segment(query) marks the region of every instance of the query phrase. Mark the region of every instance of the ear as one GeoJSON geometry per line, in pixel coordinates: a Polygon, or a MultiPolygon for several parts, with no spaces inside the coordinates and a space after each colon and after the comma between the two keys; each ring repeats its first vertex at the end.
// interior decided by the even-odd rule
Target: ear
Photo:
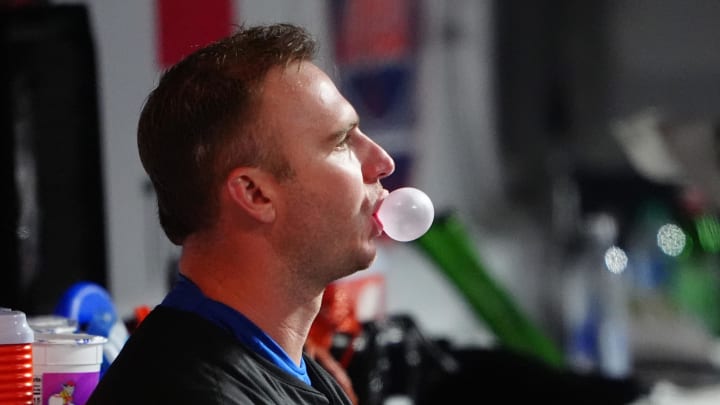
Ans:
{"type": "Polygon", "coordinates": [[[264,222],[272,222],[275,218],[275,209],[272,196],[273,196],[274,180],[272,176],[258,168],[246,167],[234,169],[226,181],[225,186],[232,201],[249,215],[259,221],[264,222]]]}

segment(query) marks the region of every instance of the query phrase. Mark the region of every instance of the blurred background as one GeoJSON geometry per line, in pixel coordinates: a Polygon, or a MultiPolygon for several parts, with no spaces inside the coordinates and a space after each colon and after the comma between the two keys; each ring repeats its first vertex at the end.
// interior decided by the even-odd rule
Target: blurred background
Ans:
{"type": "Polygon", "coordinates": [[[649,389],[665,380],[675,387],[708,387],[720,382],[720,267],[720,225],[716,217],[720,203],[720,23],[720,3],[714,0],[608,0],[604,1],[412,0],[104,0],[64,1],[0,0],[2,61],[0,67],[2,143],[0,165],[6,208],[3,215],[1,305],[36,315],[52,313],[64,292],[77,281],[91,281],[108,289],[120,318],[132,323],[139,308],[157,305],[173,280],[177,252],[157,225],[154,194],[137,157],[135,131],[140,108],[163,70],[197,47],[232,32],[233,25],[286,21],[305,25],[321,43],[320,62],[359,111],[364,129],[394,156],[399,170],[385,182],[389,189],[410,185],[424,190],[435,204],[437,226],[456,220],[471,263],[457,266],[432,254],[433,240],[405,244],[383,239],[375,265],[351,278],[357,321],[368,328],[390,318],[403,333],[419,333],[441,365],[436,349],[450,353],[504,347],[510,338],[487,311],[499,298],[515,318],[558,349],[572,374],[636,380],[649,389]],[[471,291],[474,282],[492,286],[490,295],[471,291]],[[452,277],[457,272],[481,274],[481,280],[452,277]]]}

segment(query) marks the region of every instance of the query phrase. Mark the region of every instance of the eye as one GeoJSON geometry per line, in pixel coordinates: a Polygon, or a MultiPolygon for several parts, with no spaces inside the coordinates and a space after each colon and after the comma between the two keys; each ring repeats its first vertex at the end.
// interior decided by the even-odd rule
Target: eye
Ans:
{"type": "Polygon", "coordinates": [[[341,150],[346,149],[349,145],[351,141],[352,137],[350,133],[351,132],[347,132],[342,135],[339,140],[335,147],[336,149],[341,150]]]}

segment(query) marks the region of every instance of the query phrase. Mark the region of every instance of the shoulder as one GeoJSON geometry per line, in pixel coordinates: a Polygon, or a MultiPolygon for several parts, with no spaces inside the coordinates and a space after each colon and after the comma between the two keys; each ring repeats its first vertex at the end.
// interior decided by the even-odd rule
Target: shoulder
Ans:
{"type": "MultiPolygon", "coordinates": [[[[308,386],[285,372],[244,345],[223,329],[195,314],[158,306],[132,334],[120,353],[100,381],[88,405],[100,404],[107,405],[130,403],[137,404],[182,403],[223,404],[287,404],[323,403],[322,397],[333,389],[318,389],[308,386]]],[[[313,386],[317,378],[321,388],[328,386],[327,376],[320,377],[322,371],[313,371],[313,386]]],[[[345,403],[330,400],[330,403],[345,403]]]]}
{"type": "Polygon", "coordinates": [[[235,401],[227,401],[224,391],[232,380],[234,384],[245,377],[236,372],[253,359],[251,352],[228,333],[200,316],[188,312],[157,306],[131,335],[118,355],[99,382],[93,394],[91,404],[133,403],[138,404],[161,403],[186,403],[221,404],[250,403],[241,393],[233,393],[235,401]]]}

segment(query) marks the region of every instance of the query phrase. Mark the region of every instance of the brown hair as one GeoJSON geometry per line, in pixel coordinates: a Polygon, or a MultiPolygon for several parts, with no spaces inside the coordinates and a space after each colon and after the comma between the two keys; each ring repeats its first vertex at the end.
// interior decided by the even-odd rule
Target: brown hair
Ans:
{"type": "Polygon", "coordinates": [[[305,29],[289,24],[273,24],[247,28],[241,27],[233,35],[211,44],[192,53],[163,74],[158,85],[150,94],[142,110],[138,127],[138,144],[140,159],[156,190],[160,224],[168,237],[174,243],[180,245],[188,235],[211,225],[217,218],[217,189],[231,169],[240,166],[253,166],[265,168],[280,176],[288,176],[291,171],[270,136],[262,131],[262,126],[257,119],[257,102],[264,76],[273,67],[286,65],[295,61],[315,58],[317,45],[305,29]]]}

